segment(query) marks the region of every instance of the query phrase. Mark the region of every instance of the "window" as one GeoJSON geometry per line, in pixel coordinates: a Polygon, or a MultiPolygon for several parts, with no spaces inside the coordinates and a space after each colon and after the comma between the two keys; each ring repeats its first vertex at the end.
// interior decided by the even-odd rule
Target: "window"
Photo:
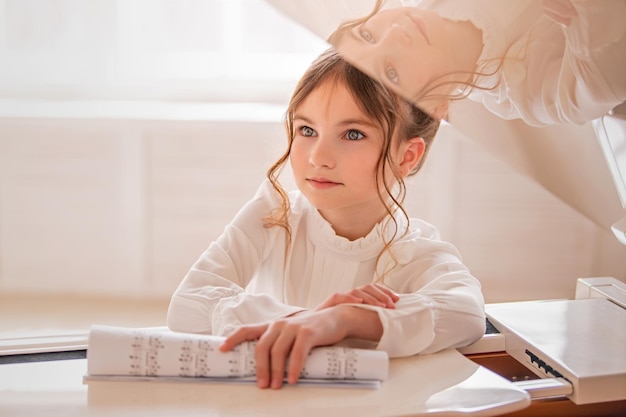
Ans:
{"type": "Polygon", "coordinates": [[[313,58],[327,46],[324,41],[293,22],[262,0],[0,0],[0,91],[0,96],[9,98],[150,99],[208,101],[249,101],[284,102],[296,80],[313,58]]]}
{"type": "MultiPolygon", "coordinates": [[[[80,339],[90,324],[163,325],[168,296],[192,261],[254,191],[275,154],[271,145],[282,146],[283,130],[278,117],[270,124],[276,109],[284,106],[294,85],[310,62],[327,46],[325,42],[289,20],[262,0],[0,0],[0,317],[0,340],[14,340],[18,349],[29,348],[32,336],[52,336],[77,331],[80,339]],[[230,188],[222,178],[214,184],[216,170],[238,185],[230,188]],[[227,189],[229,198],[215,199],[227,189]]],[[[57,340],[44,340],[43,350],[57,340]]]]}

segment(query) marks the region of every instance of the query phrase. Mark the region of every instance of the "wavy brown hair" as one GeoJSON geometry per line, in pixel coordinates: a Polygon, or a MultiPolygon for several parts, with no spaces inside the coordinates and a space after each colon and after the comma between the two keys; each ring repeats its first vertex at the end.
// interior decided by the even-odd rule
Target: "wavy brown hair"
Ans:
{"type": "Polygon", "coordinates": [[[389,215],[387,220],[393,223],[395,228],[392,238],[385,241],[385,245],[378,257],[389,248],[397,236],[405,234],[408,229],[400,232],[394,214],[399,210],[408,221],[408,216],[402,205],[406,195],[406,185],[391,156],[394,132],[398,131],[400,140],[421,137],[425,143],[425,150],[423,156],[409,175],[413,175],[420,171],[441,122],[431,117],[387,88],[382,84],[368,76],[344,60],[332,47],[317,58],[307,70],[297,85],[291,98],[284,119],[288,142],[286,152],[267,170],[267,176],[273,187],[280,196],[281,204],[269,215],[264,220],[264,227],[281,227],[286,230],[287,252],[291,242],[291,230],[289,226],[290,203],[287,193],[279,182],[279,176],[288,160],[295,135],[294,120],[296,110],[310,93],[325,82],[341,83],[350,91],[359,106],[373,121],[378,123],[383,132],[384,142],[376,166],[377,172],[383,175],[376,175],[376,183],[380,199],[389,215]],[[396,190],[380,178],[387,178],[387,172],[391,172],[398,186],[396,190]]]}

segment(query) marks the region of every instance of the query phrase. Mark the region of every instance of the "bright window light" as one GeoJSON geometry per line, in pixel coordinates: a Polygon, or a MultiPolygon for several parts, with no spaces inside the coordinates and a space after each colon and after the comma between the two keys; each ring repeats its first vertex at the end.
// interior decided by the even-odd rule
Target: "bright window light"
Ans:
{"type": "Polygon", "coordinates": [[[298,78],[313,59],[328,46],[326,42],[290,20],[263,0],[89,0],[0,0],[0,98],[146,99],[207,101],[284,101],[298,78]]]}

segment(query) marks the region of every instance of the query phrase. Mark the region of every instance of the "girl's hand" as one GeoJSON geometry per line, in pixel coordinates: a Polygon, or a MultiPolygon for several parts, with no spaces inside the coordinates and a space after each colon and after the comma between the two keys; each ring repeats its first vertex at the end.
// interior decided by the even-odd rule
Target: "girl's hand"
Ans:
{"type": "Polygon", "coordinates": [[[388,288],[378,284],[367,284],[352,290],[346,293],[336,293],[332,295],[314,310],[318,311],[341,304],[350,303],[365,304],[387,308],[395,308],[395,304],[399,299],[398,295],[397,295],[388,288]]]}
{"type": "Polygon", "coordinates": [[[371,340],[380,340],[382,333],[382,326],[376,312],[349,306],[333,306],[320,311],[303,313],[264,324],[243,326],[238,329],[225,340],[219,350],[226,352],[244,341],[257,340],[255,352],[257,384],[259,388],[281,388],[287,370],[287,382],[291,384],[296,383],[302,371],[306,359],[311,349],[317,346],[325,346],[337,343],[348,337],[355,337],[371,340]]]}

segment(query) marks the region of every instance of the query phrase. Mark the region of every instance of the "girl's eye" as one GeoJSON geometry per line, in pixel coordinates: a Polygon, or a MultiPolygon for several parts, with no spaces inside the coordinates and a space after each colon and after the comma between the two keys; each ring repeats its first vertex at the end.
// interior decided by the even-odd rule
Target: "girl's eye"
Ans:
{"type": "Polygon", "coordinates": [[[388,67],[385,72],[386,76],[389,80],[395,84],[398,84],[399,80],[399,78],[395,68],[391,67],[388,67]]]}
{"type": "Polygon", "coordinates": [[[301,135],[307,137],[315,136],[315,130],[312,128],[308,126],[303,126],[299,128],[301,135]]]}
{"type": "Polygon", "coordinates": [[[365,29],[361,29],[360,34],[363,39],[367,42],[370,43],[374,43],[374,39],[372,35],[369,31],[365,29]]]}
{"type": "Polygon", "coordinates": [[[346,139],[353,141],[362,139],[366,136],[363,133],[357,130],[353,129],[351,129],[345,134],[346,139]]]}

